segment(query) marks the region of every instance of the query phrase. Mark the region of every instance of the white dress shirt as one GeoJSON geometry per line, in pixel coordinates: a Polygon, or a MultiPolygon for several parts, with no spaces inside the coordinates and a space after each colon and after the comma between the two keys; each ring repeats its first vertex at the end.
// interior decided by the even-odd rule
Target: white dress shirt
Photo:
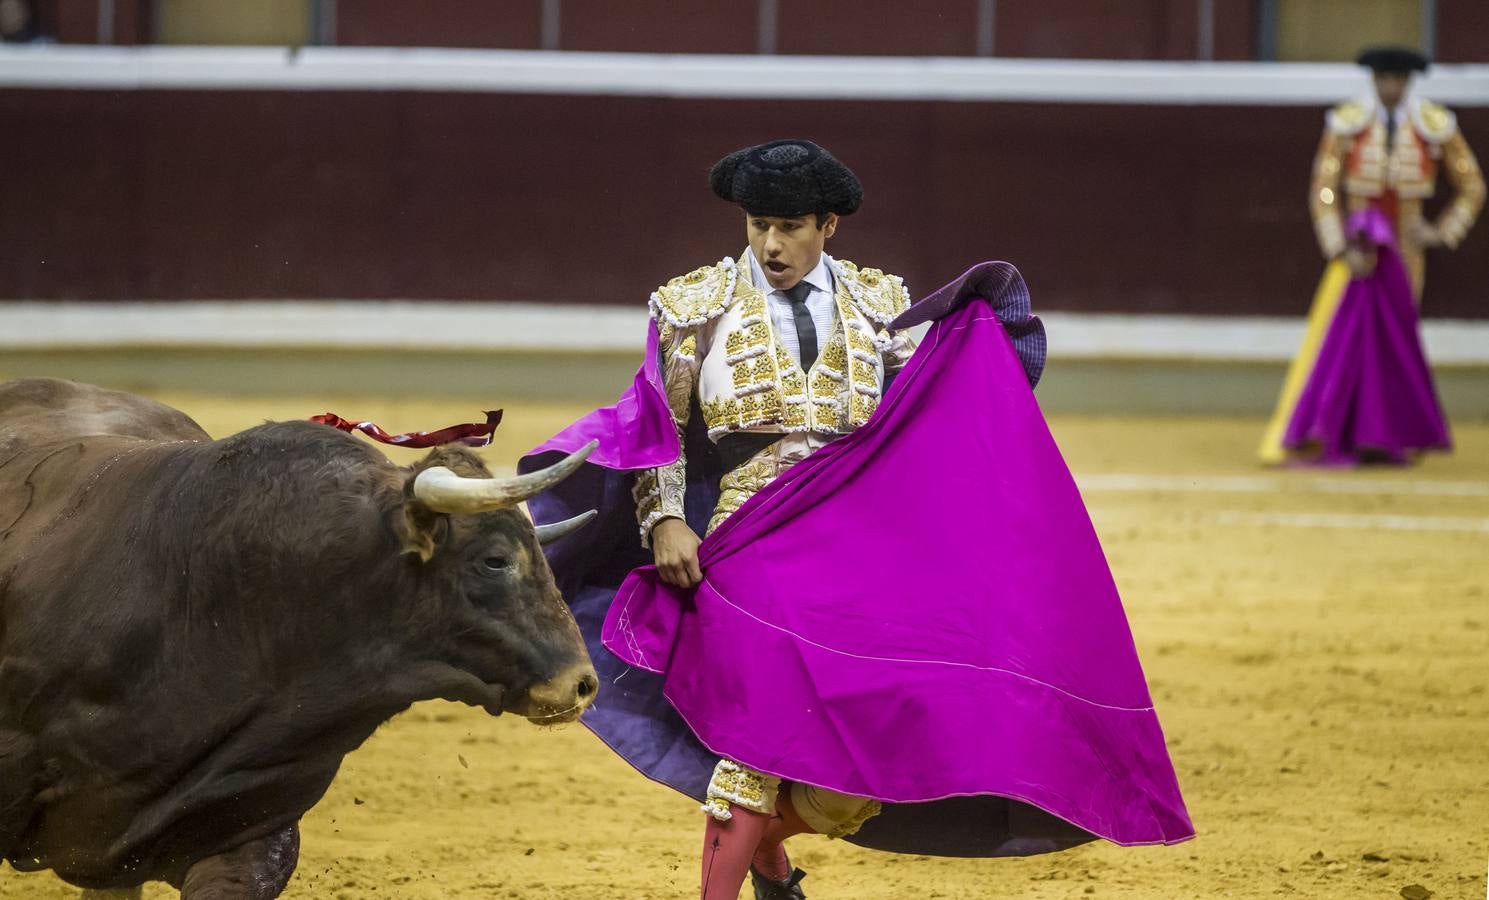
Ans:
{"type": "MultiPolygon", "coordinates": [[[[834,282],[829,266],[830,257],[824,253],[816,266],[802,279],[813,288],[805,301],[815,327],[819,355],[832,335],[837,313],[834,297],[834,282]]],[[[801,360],[800,343],[797,334],[792,304],[784,291],[771,289],[762,265],[752,250],[749,254],[753,284],[767,293],[768,308],[773,328],[783,345],[800,366],[801,360]]]]}

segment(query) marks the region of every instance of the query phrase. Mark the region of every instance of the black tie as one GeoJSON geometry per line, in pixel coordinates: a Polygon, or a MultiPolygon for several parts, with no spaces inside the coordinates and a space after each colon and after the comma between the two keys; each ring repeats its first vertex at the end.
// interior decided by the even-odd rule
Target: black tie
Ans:
{"type": "Polygon", "coordinates": [[[792,307],[794,322],[799,344],[801,368],[805,371],[810,369],[818,356],[817,335],[814,321],[806,305],[806,301],[813,287],[804,280],[784,291],[792,307]]]}

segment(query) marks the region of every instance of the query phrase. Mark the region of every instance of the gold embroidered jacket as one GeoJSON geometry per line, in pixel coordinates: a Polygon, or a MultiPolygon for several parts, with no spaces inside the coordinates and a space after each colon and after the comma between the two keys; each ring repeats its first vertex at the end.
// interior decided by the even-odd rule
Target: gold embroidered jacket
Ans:
{"type": "Polygon", "coordinates": [[[1456,247],[1466,235],[1485,202],[1485,183],[1476,159],[1457,126],[1456,118],[1446,107],[1415,97],[1406,103],[1406,115],[1387,147],[1387,127],[1378,112],[1379,102],[1374,97],[1340,104],[1327,114],[1326,125],[1314,162],[1310,204],[1317,239],[1326,258],[1333,258],[1345,250],[1342,215],[1376,204],[1392,216],[1404,260],[1411,272],[1418,296],[1423,282],[1423,249],[1415,241],[1412,229],[1422,218],[1422,202],[1434,195],[1439,167],[1443,169],[1456,194],[1435,223],[1447,247],[1456,247]]]}
{"type": "MultiPolygon", "coordinates": [[[[891,333],[887,326],[909,303],[901,278],[826,256],[835,284],[835,326],[815,364],[806,373],[777,337],[767,306],[767,294],[752,283],[750,260],[742,255],[670,280],[651,296],[650,313],[659,333],[663,375],[672,413],[680,432],[688,425],[692,398],[696,395],[711,441],[734,431],[843,435],[866,423],[880,400],[886,375],[905,365],[915,344],[906,332],[891,333]]],[[[644,543],[655,523],[666,516],[682,518],[686,460],[681,458],[671,465],[640,474],[635,493],[644,543]]]]}

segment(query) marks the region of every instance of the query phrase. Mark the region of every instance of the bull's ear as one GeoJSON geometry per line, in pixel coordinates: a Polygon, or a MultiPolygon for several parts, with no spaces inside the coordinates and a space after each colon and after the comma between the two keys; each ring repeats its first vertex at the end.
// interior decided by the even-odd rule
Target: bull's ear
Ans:
{"type": "Polygon", "coordinates": [[[447,513],[455,510],[438,511],[422,498],[416,487],[417,478],[428,470],[438,468],[448,474],[471,478],[490,478],[489,473],[480,458],[470,450],[462,446],[444,445],[433,449],[421,460],[412,466],[403,470],[402,509],[395,524],[405,553],[418,555],[421,560],[427,563],[450,528],[447,513]]]}
{"type": "Polygon", "coordinates": [[[444,536],[448,527],[448,516],[433,511],[417,500],[405,499],[395,524],[405,554],[417,555],[421,562],[428,562],[433,555],[439,542],[444,536]]]}
{"type": "Polygon", "coordinates": [[[432,509],[414,494],[414,481],[422,468],[418,467],[406,471],[402,489],[402,501],[399,507],[393,511],[393,527],[399,537],[403,553],[418,556],[421,562],[428,562],[435,552],[438,545],[445,537],[449,528],[448,516],[432,509]]]}

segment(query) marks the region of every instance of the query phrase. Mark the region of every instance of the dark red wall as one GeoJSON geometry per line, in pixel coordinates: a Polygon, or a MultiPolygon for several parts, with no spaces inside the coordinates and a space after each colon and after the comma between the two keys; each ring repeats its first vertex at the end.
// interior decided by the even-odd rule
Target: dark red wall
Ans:
{"type": "Polygon", "coordinates": [[[996,54],[1000,56],[1117,59],[1194,59],[1196,54],[1197,12],[1194,0],[1125,0],[1120,6],[1086,0],[998,0],[997,9],[996,54]]]}
{"type": "MultiPolygon", "coordinates": [[[[99,0],[34,0],[33,6],[46,34],[61,43],[86,44],[98,42],[99,0]]],[[[133,45],[150,43],[153,36],[151,24],[151,0],[114,0],[113,44],[133,45]]]]}
{"type": "MultiPolygon", "coordinates": [[[[1109,0],[999,0],[995,7],[994,51],[999,56],[1134,59],[1190,59],[1198,52],[1197,0],[1126,0],[1119,11],[1109,0]]],[[[973,55],[978,51],[978,0],[946,0],[932,4],[907,4],[898,0],[783,0],[777,3],[776,52],[791,54],[866,55],[973,55]]],[[[682,3],[665,0],[561,0],[559,49],[571,50],[662,52],[750,53],[759,50],[759,4],[754,0],[716,0],[682,3]]],[[[337,42],[346,45],[447,46],[535,49],[541,47],[541,0],[452,0],[428,7],[395,0],[356,0],[337,4],[337,42]]],[[[1256,42],[1256,0],[1215,0],[1215,59],[1253,60],[1256,42]]]]}
{"type": "Polygon", "coordinates": [[[38,10],[47,29],[60,43],[96,43],[98,39],[98,12],[95,0],[56,0],[46,9],[38,10]]]}
{"type": "MultiPolygon", "coordinates": [[[[995,52],[998,56],[1127,59],[1193,59],[1199,53],[1196,0],[1000,0],[995,5],[995,52]]],[[[977,0],[941,0],[932,4],[907,4],[899,0],[777,0],[776,51],[783,53],[819,54],[972,55],[977,51],[977,0]]],[[[759,49],[758,0],[628,0],[560,0],[559,49],[634,52],[753,53],[759,49]]],[[[336,5],[335,39],[340,45],[419,46],[521,49],[541,49],[543,0],[446,0],[422,4],[399,0],[344,0],[336,5]]],[[[1489,62],[1489,3],[1484,0],[1438,0],[1437,57],[1444,62],[1489,62]]],[[[1240,61],[1256,59],[1259,0],[1214,0],[1214,58],[1240,61]]],[[[63,43],[94,43],[97,38],[98,0],[34,0],[45,29],[63,43]]],[[[114,43],[149,43],[152,33],[150,0],[115,0],[114,43]]]]}
{"type": "Polygon", "coordinates": [[[1215,60],[1234,61],[1253,61],[1257,58],[1258,18],[1258,8],[1255,0],[1214,0],[1215,34],[1214,56],[1215,60]]]}
{"type": "Polygon", "coordinates": [[[1438,61],[1448,63],[1489,62],[1489,3],[1484,0],[1438,0],[1438,19],[1436,57],[1438,61]]]}
{"type": "Polygon", "coordinates": [[[541,45],[541,0],[439,0],[435,3],[416,3],[403,0],[344,0],[336,5],[335,39],[337,44],[353,46],[412,46],[535,49],[541,45]]]}
{"type": "MultiPolygon", "coordinates": [[[[30,299],[317,298],[456,298],[640,304],[657,282],[743,247],[741,219],[707,191],[706,170],[715,159],[737,146],[790,134],[817,138],[856,169],[867,186],[867,201],[831,244],[838,255],[905,274],[914,290],[928,291],[979,259],[1008,258],[1024,271],[1042,309],[1279,314],[1301,313],[1321,268],[1305,209],[1309,162],[1322,120],[1321,109],[909,102],[759,102],[429,93],[124,91],[0,91],[0,121],[7,122],[6,183],[26,186],[0,194],[0,297],[30,299]]],[[[1455,254],[1433,259],[1429,276],[1429,314],[1489,317],[1489,222],[1455,254]]],[[[1489,147],[1489,109],[1463,109],[1459,121],[1482,152],[1489,147]]]]}
{"type": "Polygon", "coordinates": [[[563,50],[633,52],[754,53],[758,45],[758,5],[754,2],[714,3],[680,2],[676,0],[628,0],[624,4],[610,0],[562,0],[559,48],[563,50]]]}
{"type": "Polygon", "coordinates": [[[777,51],[788,54],[925,56],[930,55],[974,55],[977,50],[977,0],[941,0],[935,3],[908,3],[854,0],[782,0],[778,4],[777,51]]]}

